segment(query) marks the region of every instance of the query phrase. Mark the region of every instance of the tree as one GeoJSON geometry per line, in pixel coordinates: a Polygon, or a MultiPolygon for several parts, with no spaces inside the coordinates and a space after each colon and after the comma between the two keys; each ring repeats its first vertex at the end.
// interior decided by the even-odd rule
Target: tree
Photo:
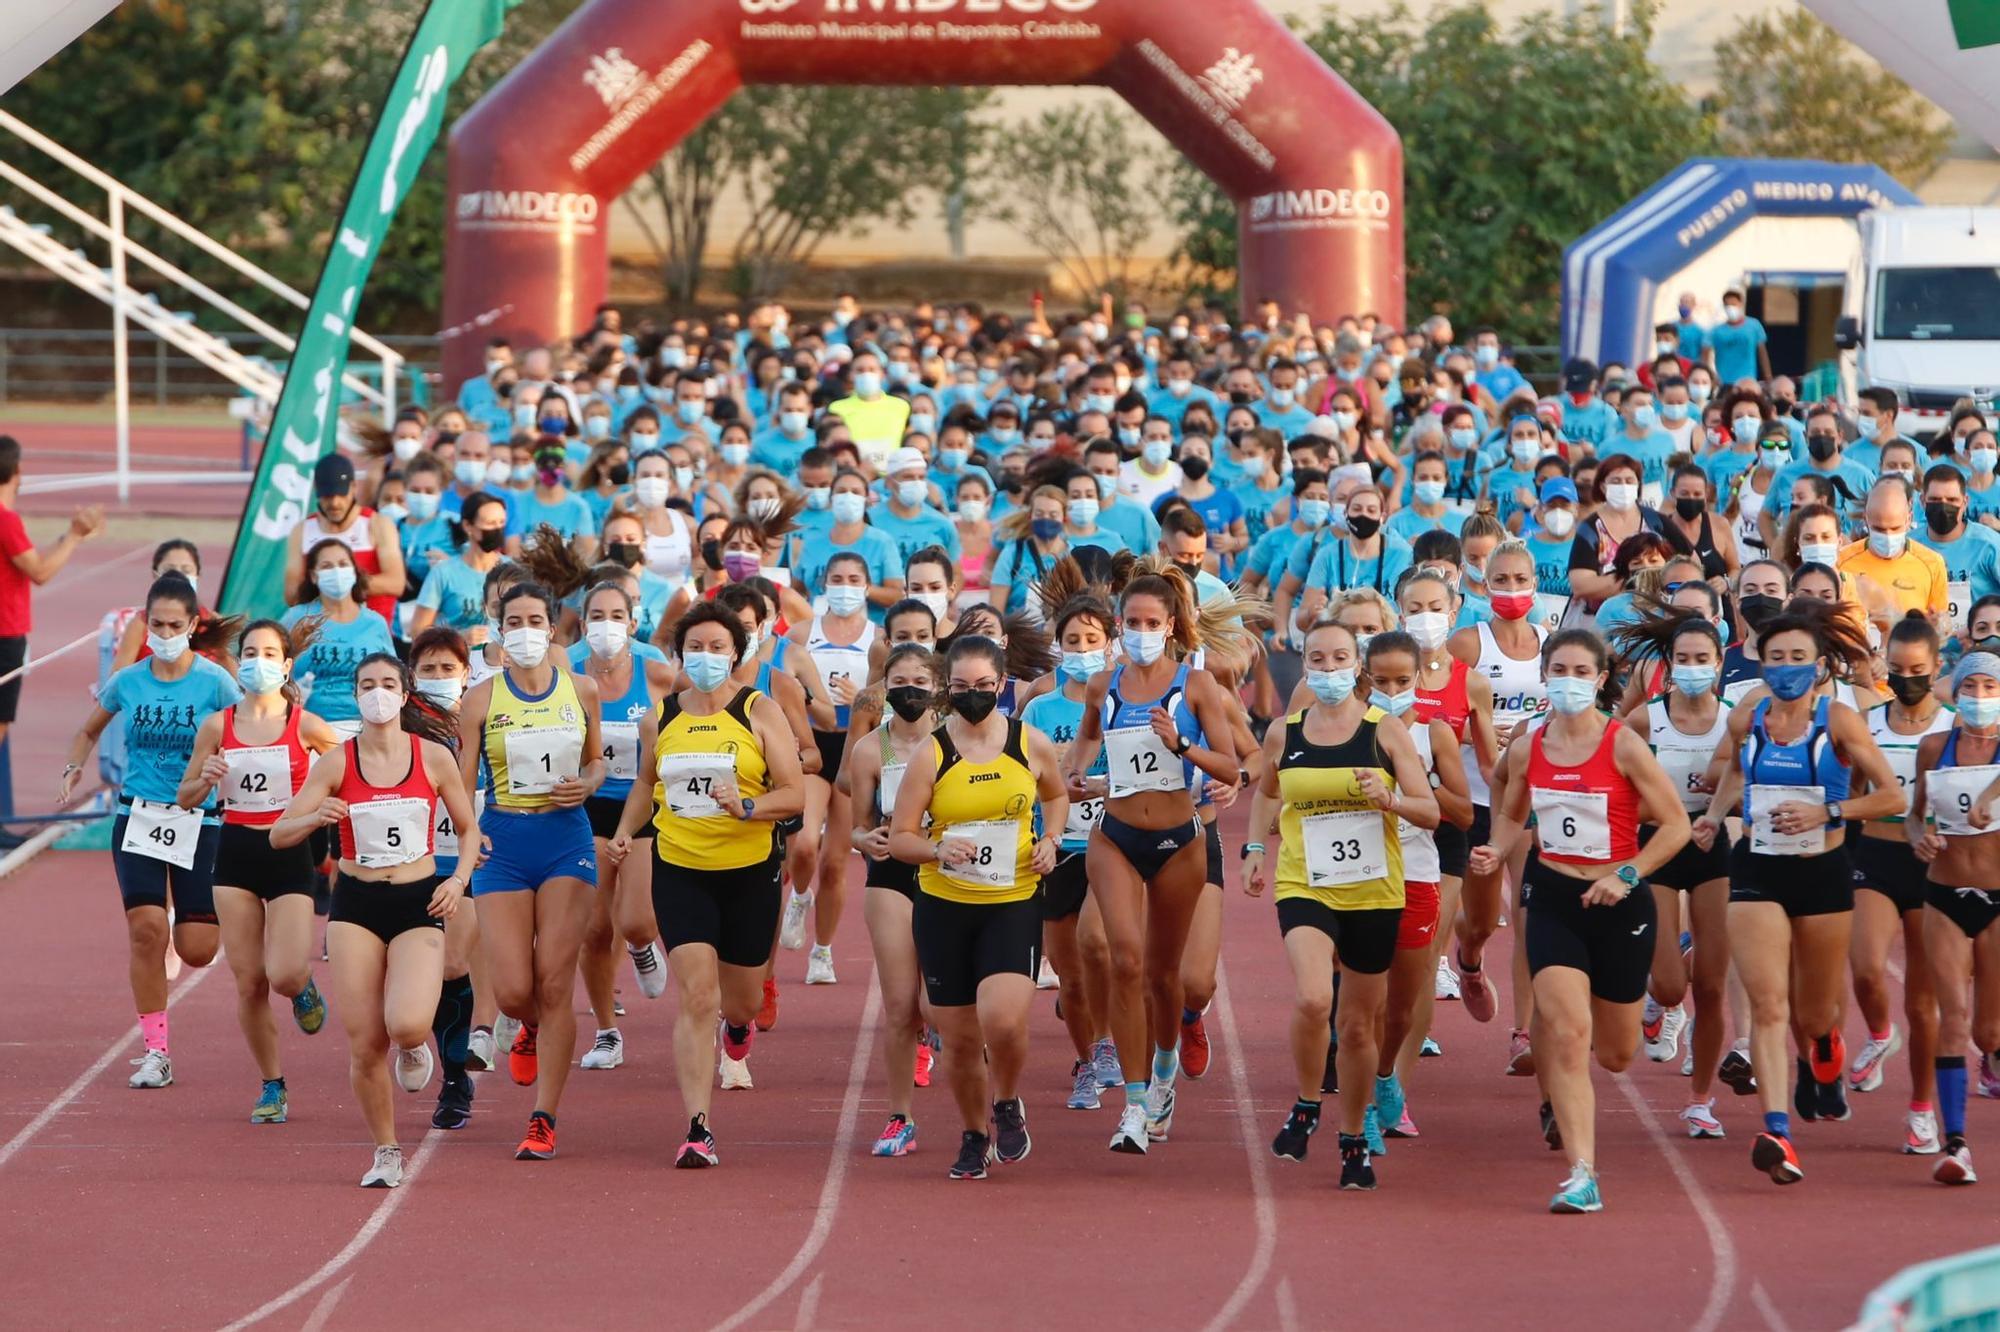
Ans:
{"type": "MultiPolygon", "coordinates": [[[[1562,18],[1542,11],[1505,30],[1481,4],[1445,9],[1420,22],[1404,4],[1376,17],[1329,10],[1299,29],[1304,40],[1392,122],[1403,138],[1408,307],[1448,311],[1461,324],[1491,323],[1519,343],[1555,341],[1562,249],[1684,158],[1711,150],[1713,131],[1701,109],[1655,67],[1648,54],[1655,7],[1641,2],[1624,31],[1613,31],[1593,11],[1562,18]]],[[[1211,185],[1185,183],[1176,213],[1185,226],[1182,255],[1223,269],[1234,263],[1234,214],[1211,185]]]]}
{"type": "Polygon", "coordinates": [[[1744,17],[1714,48],[1720,79],[1711,101],[1724,151],[1745,156],[1809,158],[1878,165],[1908,186],[1916,186],[1934,171],[1948,151],[1954,131],[1938,108],[1805,9],[1744,17]]]}

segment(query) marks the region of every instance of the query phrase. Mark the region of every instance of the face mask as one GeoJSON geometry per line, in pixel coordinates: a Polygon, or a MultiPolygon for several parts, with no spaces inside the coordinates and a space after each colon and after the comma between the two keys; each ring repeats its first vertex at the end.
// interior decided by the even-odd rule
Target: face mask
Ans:
{"type": "Polygon", "coordinates": [[[1782,468],[1788,464],[1791,458],[1791,450],[1788,444],[1767,444],[1759,445],[1759,454],[1762,465],[1774,471],[1782,468]]]}
{"type": "Polygon", "coordinates": [[[607,544],[605,548],[607,556],[613,561],[627,568],[635,568],[643,562],[644,554],[643,544],[636,542],[613,542],[607,544]]]}
{"type": "Polygon", "coordinates": [[[928,483],[922,480],[906,480],[896,484],[896,494],[898,502],[905,507],[917,507],[924,504],[928,493],[928,483]]]}
{"type": "Polygon", "coordinates": [[[1102,649],[1085,652],[1066,652],[1062,653],[1061,672],[1072,681],[1080,683],[1107,669],[1107,652],[1102,649]]]}
{"type": "Polygon", "coordinates": [[[738,660],[739,665],[748,663],[757,657],[767,637],[767,630],[762,626],[747,631],[744,650],[738,660]]]}
{"type": "Polygon", "coordinates": [[[684,347],[664,346],[658,352],[660,364],[666,368],[680,369],[686,365],[687,354],[684,347]]]}
{"type": "Polygon", "coordinates": [[[1611,508],[1622,511],[1632,509],[1638,502],[1638,486],[1630,484],[1613,484],[1605,487],[1606,501],[1611,508]]]}
{"type": "Polygon", "coordinates": [[[617,388],[616,395],[619,402],[628,404],[638,402],[642,395],[642,389],[640,385],[634,384],[621,385],[617,388]]]}
{"type": "Polygon", "coordinates": [[[1269,394],[1269,400],[1272,406],[1279,410],[1289,409],[1294,403],[1296,396],[1295,391],[1290,389],[1274,389],[1269,394]]]}
{"type": "Polygon", "coordinates": [[[514,470],[508,460],[495,458],[484,465],[484,479],[486,484],[497,487],[504,486],[512,479],[514,470]]]}
{"type": "Polygon", "coordinates": [[[465,689],[465,681],[461,678],[418,679],[415,685],[417,693],[443,708],[452,708],[456,707],[465,689]]]}
{"type": "Polygon", "coordinates": [[[1346,528],[1356,539],[1365,541],[1376,535],[1381,526],[1381,520],[1373,516],[1353,513],[1349,513],[1346,518],[1346,528]]]}
{"type": "Polygon", "coordinates": [[[148,647],[152,655],[164,663],[171,664],[179,660],[188,650],[191,637],[186,633],[172,637],[162,637],[149,632],[146,639],[148,647]]]}
{"type": "Polygon", "coordinates": [[[941,469],[950,472],[955,472],[963,468],[968,460],[968,452],[964,449],[945,448],[940,450],[938,464],[941,469]]]}
{"type": "Polygon", "coordinates": [[[629,437],[632,449],[635,454],[643,454],[659,447],[659,433],[653,430],[632,432],[629,437]]]}
{"type": "Polygon", "coordinates": [[[1297,518],[1310,529],[1320,528],[1327,523],[1331,510],[1330,501],[1316,498],[1302,498],[1296,502],[1297,518]]]}
{"type": "Polygon", "coordinates": [[[1550,509],[1545,512],[1540,524],[1551,536],[1559,539],[1567,536],[1573,531],[1575,523],[1575,513],[1567,509],[1550,509]]]}
{"type": "Polygon", "coordinates": [[[1983,697],[1961,696],[1958,701],[1959,716],[1967,725],[1983,730],[1991,727],[2000,720],[2000,697],[1983,697]]]}
{"type": "Polygon", "coordinates": [[[1521,620],[1531,613],[1535,603],[1535,594],[1531,592],[1493,592],[1489,599],[1494,615],[1498,618],[1506,620],[1521,620]]]}
{"type": "Polygon", "coordinates": [[[331,566],[318,571],[315,577],[316,585],[322,597],[330,601],[338,601],[347,597],[352,591],[356,582],[356,570],[351,566],[331,566]]]}
{"type": "Polygon", "coordinates": [[[1908,532],[1886,533],[1871,529],[1868,536],[1868,542],[1871,552],[1880,558],[1891,560],[1901,557],[1908,543],[1908,532]]]}
{"type": "Polygon", "coordinates": [[[1800,555],[1802,563],[1817,563],[1833,568],[1837,561],[1839,546],[1835,543],[1800,543],[1800,555]]]}
{"type": "Polygon", "coordinates": [[[934,433],[936,426],[936,418],[934,414],[926,413],[912,413],[908,419],[907,427],[909,431],[926,435],[930,435],[934,433]]]}
{"type": "Polygon", "coordinates": [[[1127,629],[1122,632],[1121,642],[1126,656],[1139,665],[1148,665],[1160,659],[1164,654],[1167,636],[1165,631],[1147,631],[1127,629]]]}
{"type": "Polygon", "coordinates": [[[1209,475],[1211,468],[1211,460],[1195,455],[1191,455],[1183,460],[1181,464],[1184,476],[1189,480],[1200,481],[1209,475]]]}
{"type": "Polygon", "coordinates": [[[1476,444],[1477,435],[1475,430],[1465,427],[1455,427],[1446,433],[1451,447],[1456,451],[1462,453],[1469,450],[1476,444]]]}
{"type": "Polygon", "coordinates": [[[585,630],[585,639],[591,651],[599,658],[608,659],[616,656],[625,648],[629,634],[627,626],[622,622],[605,620],[588,623],[585,630]]]}
{"type": "Polygon", "coordinates": [[[1961,511],[1957,505],[1940,501],[1935,501],[1925,504],[1925,515],[1927,524],[1934,534],[1941,536],[1955,529],[1959,523],[1961,511]]]}
{"type": "Polygon", "coordinates": [[[587,439],[594,440],[600,440],[608,437],[610,433],[611,420],[608,416],[588,416],[584,422],[584,434],[587,439]]]}
{"type": "MultiPolygon", "coordinates": [[[[995,445],[1004,447],[1012,444],[1020,439],[1020,431],[1014,427],[992,426],[988,432],[988,437],[995,445]]],[[[1037,447],[1035,451],[1040,452],[1041,448],[1037,447]]]]}
{"type": "Polygon", "coordinates": [[[1483,587],[1485,583],[1485,570],[1483,566],[1477,566],[1468,562],[1461,566],[1462,576],[1464,580],[1476,587],[1483,587]]]}
{"type": "Polygon", "coordinates": [[[1092,473],[1093,477],[1098,489],[1099,497],[1101,501],[1110,499],[1117,485],[1117,476],[1098,473],[1092,473]]]}
{"type": "Polygon", "coordinates": [[[255,694],[264,694],[279,689],[287,676],[282,662],[266,658],[248,658],[240,662],[237,673],[239,682],[246,691],[255,694]]]}
{"type": "Polygon", "coordinates": [[[1371,693],[1369,701],[1372,705],[1394,716],[1400,717],[1412,709],[1417,701],[1417,691],[1413,688],[1394,695],[1389,695],[1377,690],[1371,693]]]}
{"type": "Polygon", "coordinates": [[[725,443],[720,446],[719,453],[724,464],[733,467],[740,467],[748,461],[751,446],[743,443],[725,443]]]}
{"type": "Polygon", "coordinates": [[[398,437],[392,441],[392,450],[395,460],[400,463],[406,463],[414,459],[424,447],[420,438],[398,437]]]}
{"type": "Polygon", "coordinates": [[[1156,470],[1165,466],[1169,459],[1172,446],[1170,441],[1157,439],[1144,442],[1142,449],[1142,458],[1147,466],[1156,470]]]}
{"type": "Polygon", "coordinates": [[[1537,439],[1517,438],[1510,441],[1510,455],[1517,465],[1526,466],[1532,463],[1537,457],[1540,445],[1537,439]]]}
{"type": "Polygon", "coordinates": [[[1989,448],[1973,448],[1969,453],[1970,464],[1975,472],[1983,475],[1993,472],[2000,463],[2000,450],[1989,448]]]}
{"type": "Polygon", "coordinates": [[[781,431],[792,438],[805,434],[808,422],[808,413],[795,411],[780,412],[779,421],[781,431]]]}
{"type": "Polygon", "coordinates": [[[864,496],[849,492],[832,495],[830,503],[831,512],[837,524],[848,525],[860,522],[865,511],[865,501],[864,496]]]}
{"type": "Polygon", "coordinates": [[[407,496],[408,516],[419,522],[427,522],[435,518],[439,508],[440,496],[434,493],[420,492],[410,492],[407,496]]]}
{"type": "Polygon", "coordinates": [[[994,711],[998,702],[998,691],[991,689],[966,689],[953,688],[948,695],[953,711],[970,724],[977,725],[987,719],[994,711]]]}
{"type": "Polygon", "coordinates": [[[1935,677],[1933,673],[1913,674],[1908,675],[1889,672],[1888,684],[1895,697],[1907,707],[1914,707],[1930,694],[1935,677]]]}
{"type": "Polygon", "coordinates": [[[1590,711],[1596,704],[1598,693],[1598,681],[1577,677],[1556,677],[1546,681],[1546,690],[1551,708],[1562,715],[1577,715],[1590,711]]]}
{"type": "Polygon", "coordinates": [[[1659,414],[1666,421],[1676,423],[1683,421],[1689,416],[1689,403],[1662,403],[1659,408],[1659,414]]]}
{"type": "Polygon", "coordinates": [[[388,518],[394,523],[400,524],[409,512],[406,505],[391,502],[379,505],[377,511],[383,516],[388,518]]]}
{"type": "Polygon", "coordinates": [[[1343,434],[1355,428],[1358,423],[1358,413],[1335,410],[1331,415],[1338,431],[1343,434]]]}
{"type": "Polygon", "coordinates": [[[1444,613],[1426,611],[1407,616],[1405,627],[1421,648],[1428,651],[1435,650],[1446,642],[1449,631],[1450,620],[1444,613]]]}
{"type": "Polygon", "coordinates": [[[1482,344],[1474,349],[1474,359],[1477,366],[1482,369],[1489,369],[1497,365],[1499,358],[1499,348],[1482,344]]]}
{"type": "Polygon", "coordinates": [[[1802,698],[1812,690],[1818,679],[1818,665],[1811,663],[1768,665],[1762,668],[1761,678],[1775,698],[1786,701],[1793,701],[1802,698]]]}
{"type": "Polygon", "coordinates": [[[1674,502],[1677,515],[1686,521],[1692,522],[1700,517],[1706,510],[1706,501],[1700,498],[1676,497],[1674,502]]]}
{"type": "Polygon", "coordinates": [[[1350,667],[1332,671],[1307,670],[1304,674],[1309,688],[1320,701],[1327,704],[1339,704],[1351,696],[1355,687],[1357,673],[1355,668],[1350,667]]]}
{"type": "Polygon", "coordinates": [[[1190,395],[1193,385],[1192,380],[1181,378],[1173,378],[1168,381],[1167,386],[1169,393],[1176,398],[1184,398],[1190,395]]]}
{"type": "Polygon", "coordinates": [[[478,461],[469,459],[457,461],[454,468],[454,480],[462,487],[469,489],[479,486],[486,476],[486,464],[478,461]]]}
{"type": "Polygon", "coordinates": [[[983,498],[967,497],[959,500],[958,515],[966,521],[977,523],[985,520],[989,512],[990,502],[983,498]]]}
{"type": "Polygon", "coordinates": [[[921,686],[905,685],[888,688],[885,693],[886,700],[898,716],[907,723],[914,723],[929,709],[931,701],[931,691],[921,686]]]}
{"type": "Polygon", "coordinates": [[[1746,444],[1754,442],[1762,426],[1761,418],[1757,416],[1745,415],[1733,418],[1732,423],[1733,436],[1737,442],[1746,444]]]}
{"type": "Polygon", "coordinates": [[[384,688],[374,688],[361,693],[358,699],[359,712],[365,721],[379,725],[390,723],[398,717],[403,707],[403,696],[395,690],[384,688]]]}
{"type": "Polygon", "coordinates": [[[1252,456],[1241,461],[1240,470],[1245,477],[1252,480],[1260,479],[1268,473],[1268,465],[1266,459],[1261,456],[1252,456]]]}
{"type": "Polygon", "coordinates": [[[502,644],[505,654],[514,664],[526,668],[535,668],[546,658],[549,635],[547,629],[523,627],[502,632],[502,644]]]}
{"type": "Polygon", "coordinates": [[[1441,481],[1416,481],[1413,487],[1413,493],[1417,503],[1426,506],[1435,505],[1442,501],[1446,488],[1446,483],[1441,481]]]}
{"type": "Polygon", "coordinates": [[[807,508],[814,511],[825,511],[830,507],[831,495],[830,487],[807,488],[804,492],[807,508]]]}
{"type": "Polygon", "coordinates": [[[691,488],[695,479],[695,469],[691,466],[673,466],[673,483],[678,489],[685,491],[691,488]]]}
{"type": "Polygon", "coordinates": [[[543,416],[538,419],[537,424],[540,433],[547,435],[562,435],[568,428],[568,421],[566,417],[560,416],[543,416]]]}
{"type": "Polygon", "coordinates": [[[513,465],[509,470],[509,476],[510,482],[519,485],[524,485],[530,483],[535,479],[536,469],[532,463],[513,465]]]}
{"type": "Polygon", "coordinates": [[[1114,410],[1116,405],[1116,396],[1105,394],[1089,394],[1085,396],[1083,408],[1086,412],[1096,412],[1108,414],[1114,410]]]}
{"type": "Polygon", "coordinates": [[[850,585],[832,585],[827,588],[825,593],[829,610],[837,615],[845,616],[854,614],[862,609],[866,602],[866,588],[850,585]]]}
{"type": "Polygon", "coordinates": [[[1739,605],[1743,618],[1753,629],[1759,629],[1781,611],[1783,603],[1779,597],[1767,594],[1750,594],[1740,598],[1739,605]]]}
{"type": "Polygon", "coordinates": [[[853,388],[857,396],[868,398],[879,396],[883,388],[883,377],[879,373],[866,371],[856,373],[853,377],[853,388]]]}
{"type": "Polygon", "coordinates": [[[1073,499],[1068,502],[1067,510],[1069,523],[1074,527],[1087,528],[1094,526],[1100,513],[1100,505],[1097,500],[1087,499],[1073,499]]]}
{"type": "Polygon", "coordinates": [[[1675,665],[1670,672],[1673,684],[1684,696],[1695,697],[1708,693],[1712,690],[1719,676],[1718,668],[1706,665],[1675,665]]]}
{"type": "Polygon", "coordinates": [[[761,570],[761,556],[754,552],[738,550],[722,552],[721,562],[723,571],[728,579],[733,582],[740,582],[752,577],[758,576],[761,570]]]}
{"type": "Polygon", "coordinates": [[[783,507],[783,501],[775,498],[767,497],[761,497],[749,501],[747,508],[747,515],[755,521],[765,522],[777,516],[783,507]]]}
{"type": "Polygon", "coordinates": [[[706,402],[699,400],[679,401],[676,406],[676,417],[684,426],[692,426],[701,421],[706,413],[706,402]]]}
{"type": "Polygon", "coordinates": [[[642,507],[653,509],[661,508],[665,505],[670,489],[669,479],[663,476],[653,475],[639,478],[633,485],[634,493],[642,507]]]}
{"type": "Polygon", "coordinates": [[[473,535],[480,549],[487,553],[496,553],[503,549],[507,537],[504,528],[477,529],[473,535]]]}
{"type": "Polygon", "coordinates": [[[683,657],[683,668],[695,688],[703,692],[710,692],[719,688],[728,677],[732,669],[731,657],[723,653],[689,652],[683,657]]]}
{"type": "Polygon", "coordinates": [[[1052,542],[1061,536],[1063,523],[1061,519],[1035,518],[1030,520],[1030,532],[1035,539],[1044,543],[1052,542]]]}
{"type": "Polygon", "coordinates": [[[513,415],[516,426],[521,430],[528,431],[536,429],[538,425],[537,412],[537,406],[532,404],[519,406],[514,409],[513,415]]]}
{"type": "Polygon", "coordinates": [[[1741,306],[1725,306],[1725,318],[1730,323],[1740,323],[1744,317],[1744,312],[1741,306]]]}

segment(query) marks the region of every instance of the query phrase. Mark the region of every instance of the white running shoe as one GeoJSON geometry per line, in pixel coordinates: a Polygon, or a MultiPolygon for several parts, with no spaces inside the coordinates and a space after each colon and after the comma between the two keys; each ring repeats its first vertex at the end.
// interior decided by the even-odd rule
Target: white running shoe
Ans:
{"type": "Polygon", "coordinates": [[[372,1168],[361,1178],[360,1186],[366,1188],[396,1188],[403,1182],[404,1164],[400,1146],[376,1146],[372,1168]]]}
{"type": "MultiPolygon", "coordinates": [[[[520,1030],[520,1022],[502,1012],[496,1017],[492,1032],[492,1037],[496,1051],[510,1051],[520,1030]]],[[[489,1057],[489,1065],[493,1067],[499,1066],[489,1057]]]]}
{"type": "Polygon", "coordinates": [[[469,1035],[468,1042],[467,1066],[469,1070],[484,1072],[492,1071],[496,1067],[497,1049],[495,1033],[491,1030],[476,1027],[469,1035]]]}
{"type": "Polygon", "coordinates": [[[1707,1101],[1690,1104],[1680,1112],[1680,1118],[1686,1123],[1688,1137],[1692,1139],[1723,1139],[1726,1135],[1722,1125],[1713,1113],[1713,1097],[1707,1101]]]}
{"type": "Polygon", "coordinates": [[[1903,1154],[1918,1155],[1939,1154],[1942,1150],[1937,1119],[1934,1111],[1907,1111],[1906,1139],[1902,1149],[1903,1154]]]}
{"type": "Polygon", "coordinates": [[[1664,1011],[1660,1019],[1660,1029],[1657,1038],[1646,1042],[1647,1057],[1654,1062],[1669,1062],[1679,1051],[1680,1039],[1688,1020],[1684,1007],[1677,1005],[1664,1011]]]}
{"type": "Polygon", "coordinates": [[[1644,998],[1642,1014],[1642,1024],[1646,1027],[1653,1027],[1660,1022],[1666,1010],[1654,998],[1651,994],[1647,993],[1644,998]]]}
{"type": "Polygon", "coordinates": [[[1037,990],[1053,990],[1059,988],[1059,978],[1048,958],[1045,954],[1040,960],[1036,984],[1037,990]]]}
{"type": "Polygon", "coordinates": [[[1145,1103],[1146,1134],[1155,1141],[1167,1141],[1172,1124],[1176,1103],[1176,1076],[1171,1075],[1164,1079],[1156,1077],[1149,1083],[1145,1103]]]}
{"type": "Polygon", "coordinates": [[[665,992],[668,976],[666,961],[659,941],[655,939],[643,948],[627,947],[632,960],[638,987],[647,999],[657,999],[665,992]]]}
{"type": "Polygon", "coordinates": [[[1147,1154],[1149,1141],[1146,1106],[1141,1103],[1127,1102],[1122,1112],[1117,1129],[1110,1143],[1110,1151],[1127,1154],[1147,1154]]]}
{"type": "Polygon", "coordinates": [[[831,946],[816,943],[810,952],[805,978],[805,985],[828,985],[836,983],[831,946]]]}
{"type": "Polygon", "coordinates": [[[174,1082],[170,1058],[165,1051],[148,1049],[140,1059],[133,1061],[139,1068],[129,1079],[128,1086],[134,1089],[155,1089],[167,1087],[174,1082]]]}
{"type": "Polygon", "coordinates": [[[724,1054],[720,1056],[720,1085],[722,1090],[746,1090],[755,1089],[747,1059],[737,1061],[724,1054]]]}
{"type": "Polygon", "coordinates": [[[597,1031],[592,1047],[583,1055],[580,1064],[581,1068],[592,1070],[609,1070],[618,1068],[624,1061],[622,1034],[616,1027],[597,1031]]]}
{"type": "Polygon", "coordinates": [[[428,1044],[421,1044],[411,1049],[396,1048],[394,1071],[398,1085],[407,1092],[415,1094],[422,1091],[427,1086],[435,1071],[435,1060],[428,1044]]]}
{"type": "Polygon", "coordinates": [[[789,894],[784,912],[779,942],[785,949],[795,951],[805,946],[805,931],[808,911],[813,901],[812,894],[794,891],[789,894]]]}
{"type": "Polygon", "coordinates": [[[1442,954],[1439,958],[1435,980],[1434,997],[1436,1001],[1454,1001],[1461,999],[1460,979],[1453,969],[1448,957],[1442,954]]]}
{"type": "Polygon", "coordinates": [[[1892,1022],[1887,1038],[1881,1040],[1869,1039],[1853,1057],[1848,1070],[1849,1089],[1856,1092],[1872,1092],[1880,1087],[1884,1078],[1884,1065],[1902,1046],[1904,1038],[1892,1022]]]}
{"type": "Polygon", "coordinates": [[[1694,1070],[1695,1057],[1691,1043],[1681,1065],[1680,1072],[1681,1077],[1691,1077],[1694,1070]]]}

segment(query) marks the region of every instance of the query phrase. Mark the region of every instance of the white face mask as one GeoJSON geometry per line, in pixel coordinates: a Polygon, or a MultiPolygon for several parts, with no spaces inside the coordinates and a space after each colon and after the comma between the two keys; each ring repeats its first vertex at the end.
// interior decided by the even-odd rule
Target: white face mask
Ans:
{"type": "Polygon", "coordinates": [[[1450,620],[1443,612],[1417,612],[1406,617],[1405,628],[1424,650],[1434,650],[1444,644],[1448,637],[1450,620]]]}
{"type": "Polygon", "coordinates": [[[669,480],[663,476],[645,476],[637,479],[634,483],[634,493],[640,504],[648,509],[658,509],[665,505],[669,492],[669,480]]]}
{"type": "Polygon", "coordinates": [[[1575,523],[1575,514],[1567,509],[1551,509],[1544,514],[1541,525],[1552,536],[1558,538],[1565,537],[1573,531],[1575,523]]]}
{"type": "Polygon", "coordinates": [[[1606,503],[1613,509],[1623,511],[1631,509],[1637,504],[1639,487],[1631,484],[1614,484],[1605,486],[1606,503]]]}
{"type": "Polygon", "coordinates": [[[388,724],[396,719],[403,707],[403,696],[395,690],[379,687],[360,693],[358,700],[359,710],[364,720],[376,724],[388,724]]]}
{"type": "Polygon", "coordinates": [[[590,622],[586,627],[585,638],[592,653],[601,658],[607,659],[617,656],[624,648],[628,640],[628,629],[624,623],[610,620],[590,622]]]}
{"type": "Polygon", "coordinates": [[[464,678],[452,678],[421,679],[416,682],[416,689],[419,694],[441,707],[450,708],[456,707],[465,690],[464,678]]]}
{"type": "Polygon", "coordinates": [[[171,664],[178,661],[189,649],[190,636],[185,633],[171,637],[162,637],[149,631],[146,640],[152,655],[164,663],[171,664]]]}
{"type": "Polygon", "coordinates": [[[502,646],[507,656],[514,664],[526,668],[539,666],[546,657],[549,635],[545,628],[523,627],[505,631],[502,636],[502,646]]]}
{"type": "Polygon", "coordinates": [[[1158,660],[1164,654],[1167,636],[1165,631],[1145,631],[1124,629],[1122,639],[1125,655],[1139,665],[1147,665],[1158,660]]]}
{"type": "Polygon", "coordinates": [[[913,598],[929,608],[937,621],[943,622],[950,607],[950,596],[948,592],[927,592],[914,594],[913,598]]]}
{"type": "Polygon", "coordinates": [[[958,514],[969,522],[980,522],[986,519],[990,503],[984,498],[966,498],[959,502],[958,514]]]}

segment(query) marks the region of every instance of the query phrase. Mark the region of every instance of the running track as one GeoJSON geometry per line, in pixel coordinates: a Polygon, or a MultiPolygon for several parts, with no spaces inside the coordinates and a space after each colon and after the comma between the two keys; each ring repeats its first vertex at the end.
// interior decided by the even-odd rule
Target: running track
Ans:
{"type": "MultiPolygon", "coordinates": [[[[866,1155],[883,1116],[869,953],[857,909],[835,943],[841,984],[805,990],[802,954],[781,954],[782,1019],[753,1052],[757,1091],[717,1095],[721,1170],[681,1174],[668,1166],[685,1124],[668,1063],[672,1001],[644,1002],[626,977],[628,1065],[572,1077],[555,1163],[512,1161],[530,1096],[499,1073],[482,1078],[474,1123],[459,1134],[429,1134],[429,1098],[399,1098],[399,1124],[415,1178],[387,1194],[355,1188],[369,1151],[348,1094],[338,1018],[309,1040],[279,1016],[294,1113],[282,1128],[247,1123],[257,1083],[236,1029],[227,964],[183,974],[172,1007],[177,1085],[150,1095],[123,1086],[134,1045],[119,915],[107,855],[51,851],[1,885],[0,1009],[9,1019],[0,1054],[0,1324],[19,1327],[324,1328],[408,1326],[474,1315],[493,1328],[639,1325],[690,1328],[1013,1326],[1064,1318],[1109,1327],[1541,1326],[1548,1318],[1634,1328],[1829,1329],[1851,1321],[1866,1291],[1906,1264],[1990,1241],[1995,1213],[1984,1188],[1944,1190],[1897,1150],[1908,1083],[1901,1061],[1849,1124],[1799,1126],[1807,1182],[1781,1191],[1747,1165],[1753,1104],[1721,1093],[1729,1141],[1692,1143],[1679,1136],[1677,1067],[1642,1063],[1625,1079],[1600,1078],[1600,1159],[1609,1210],[1595,1217],[1551,1217],[1542,1209],[1564,1171],[1537,1135],[1533,1081],[1499,1076],[1506,1034],[1441,1005],[1442,1059],[1423,1062],[1410,1096],[1422,1139],[1391,1144],[1377,1195],[1340,1194],[1330,1132],[1303,1166],[1271,1159],[1266,1146],[1293,1094],[1285,1044],[1289,986],[1268,903],[1229,897],[1223,988],[1209,1018],[1217,1059],[1205,1081],[1184,1084],[1172,1140],[1137,1160],[1106,1152],[1114,1111],[1066,1112],[1068,1053],[1047,994],[1038,997],[1025,1098],[1036,1146],[1030,1159],[978,1185],[944,1179],[957,1136],[943,1078],[918,1095],[919,1150],[901,1161],[866,1155]]],[[[84,708],[82,667],[31,680],[14,764],[23,807],[43,807],[62,743],[84,708]]],[[[65,642],[139,589],[138,565],[99,544],[38,601],[37,647],[65,642]]],[[[1993,1142],[2000,1106],[1974,1099],[1972,1137],[1993,1142]]]]}

